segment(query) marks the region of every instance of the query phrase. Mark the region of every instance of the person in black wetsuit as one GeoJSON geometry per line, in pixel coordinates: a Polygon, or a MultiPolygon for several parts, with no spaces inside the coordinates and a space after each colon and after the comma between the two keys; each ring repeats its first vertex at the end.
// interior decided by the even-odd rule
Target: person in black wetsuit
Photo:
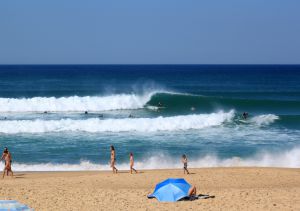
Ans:
{"type": "Polygon", "coordinates": [[[248,113],[246,112],[244,112],[243,115],[242,115],[245,120],[248,118],[248,113]]]}

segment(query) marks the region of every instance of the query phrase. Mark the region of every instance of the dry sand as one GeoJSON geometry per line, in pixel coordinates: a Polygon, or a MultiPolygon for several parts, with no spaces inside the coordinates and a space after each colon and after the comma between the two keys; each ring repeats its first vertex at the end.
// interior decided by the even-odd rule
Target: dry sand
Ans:
{"type": "Polygon", "coordinates": [[[17,173],[13,179],[7,177],[3,180],[0,180],[1,184],[0,191],[0,199],[15,199],[32,207],[37,211],[44,210],[56,211],[59,210],[112,210],[300,210],[300,169],[266,168],[204,168],[202,169],[191,169],[192,174],[184,176],[182,170],[158,170],[144,171],[138,174],[131,174],[124,172],[114,175],[110,172],[61,172],[17,173]],[[154,199],[147,199],[146,195],[153,191],[155,184],[169,177],[177,178],[182,177],[197,187],[198,193],[205,194],[214,195],[216,198],[206,199],[201,199],[193,201],[184,201],[173,203],[161,203],[154,199]]]}

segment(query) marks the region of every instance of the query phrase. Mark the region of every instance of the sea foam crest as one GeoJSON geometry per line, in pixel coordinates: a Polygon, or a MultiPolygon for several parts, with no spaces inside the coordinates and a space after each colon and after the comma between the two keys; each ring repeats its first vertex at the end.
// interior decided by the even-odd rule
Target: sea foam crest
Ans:
{"type": "Polygon", "coordinates": [[[72,112],[95,111],[102,111],[124,109],[138,109],[143,107],[151,98],[156,92],[150,92],[144,95],[130,94],[120,94],[105,96],[89,96],[81,97],[77,96],[56,98],[54,97],[44,97],[22,98],[0,98],[0,112],[42,112],[46,111],[55,112],[72,112]]]}
{"type": "Polygon", "coordinates": [[[279,117],[273,114],[268,114],[264,115],[254,116],[254,117],[250,119],[250,123],[253,123],[259,126],[269,125],[270,124],[279,119],[279,117]]]}
{"type": "MultiPolygon", "coordinates": [[[[197,159],[189,159],[189,167],[193,168],[210,167],[275,167],[300,168],[300,157],[298,156],[300,153],[300,147],[280,152],[261,152],[251,157],[245,158],[234,157],[222,159],[214,155],[208,155],[201,157],[197,159]]],[[[44,163],[30,164],[14,162],[12,167],[14,171],[84,171],[107,170],[111,170],[109,163],[105,164],[98,164],[85,160],[84,160],[77,164],[70,164],[66,163],[60,164],[48,163],[44,163]]],[[[178,158],[173,158],[163,154],[158,155],[150,157],[135,161],[135,168],[139,170],[142,169],[167,169],[182,168],[182,164],[178,160],[178,158]]],[[[123,170],[128,170],[129,166],[127,162],[125,163],[117,163],[118,169],[123,170]]],[[[3,163],[1,163],[0,168],[4,168],[3,163]]]]}
{"type": "Polygon", "coordinates": [[[93,118],[82,120],[65,119],[59,120],[43,120],[39,119],[35,120],[20,120],[0,121],[0,133],[14,134],[17,133],[33,133],[56,132],[68,131],[97,132],[125,132],[130,131],[145,132],[170,131],[196,129],[200,129],[208,127],[220,125],[226,121],[230,121],[234,116],[234,112],[233,110],[227,113],[222,111],[216,113],[206,114],[174,116],[170,117],[144,118],[135,118],[113,119],[104,119],[104,120],[93,118]]]}

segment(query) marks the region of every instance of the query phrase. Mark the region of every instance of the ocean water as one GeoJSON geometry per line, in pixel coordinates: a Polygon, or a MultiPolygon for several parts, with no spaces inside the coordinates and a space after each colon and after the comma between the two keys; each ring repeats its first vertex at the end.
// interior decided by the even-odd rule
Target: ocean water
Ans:
{"type": "Polygon", "coordinates": [[[245,166],[289,167],[293,168],[300,167],[300,66],[294,65],[76,65],[43,65],[7,66],[1,65],[0,70],[0,147],[8,147],[13,156],[13,170],[26,171],[109,170],[110,145],[115,145],[117,158],[117,169],[129,169],[129,153],[134,152],[136,169],[181,168],[180,158],[182,154],[187,154],[190,167],[245,166]],[[244,112],[249,112],[249,117],[245,120],[240,116],[244,112]]]}

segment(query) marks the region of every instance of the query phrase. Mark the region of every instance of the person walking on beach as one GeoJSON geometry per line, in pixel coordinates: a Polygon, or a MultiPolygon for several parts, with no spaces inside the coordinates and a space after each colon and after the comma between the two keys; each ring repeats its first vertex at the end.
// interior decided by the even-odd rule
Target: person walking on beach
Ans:
{"type": "Polygon", "coordinates": [[[116,159],[115,150],[114,146],[112,145],[110,146],[111,152],[111,167],[113,171],[113,173],[117,173],[118,171],[118,170],[115,166],[116,159]]]}
{"type": "Polygon", "coordinates": [[[7,176],[9,176],[9,172],[10,172],[12,177],[13,177],[13,171],[11,169],[11,165],[12,157],[10,152],[9,152],[7,147],[5,147],[2,155],[1,160],[4,160],[5,162],[5,164],[3,172],[3,179],[5,175],[6,172],[7,176]]]}
{"type": "Polygon", "coordinates": [[[137,172],[135,168],[133,168],[134,164],[134,159],[132,151],[130,154],[130,174],[131,172],[131,175],[133,170],[136,174],[137,172]]]}
{"type": "Polygon", "coordinates": [[[182,156],[182,159],[181,160],[184,166],[183,168],[184,170],[184,175],[185,173],[189,174],[189,172],[187,168],[187,164],[188,160],[187,162],[187,157],[184,153],[182,156]]]}

